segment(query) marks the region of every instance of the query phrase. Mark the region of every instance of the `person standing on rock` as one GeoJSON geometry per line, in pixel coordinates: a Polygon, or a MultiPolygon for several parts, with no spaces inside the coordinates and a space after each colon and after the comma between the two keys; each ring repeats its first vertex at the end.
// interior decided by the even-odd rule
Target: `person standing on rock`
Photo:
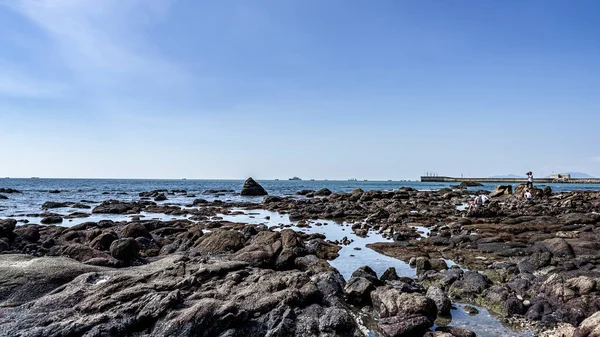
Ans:
{"type": "Polygon", "coordinates": [[[527,188],[533,188],[533,175],[531,171],[530,170],[527,174],[528,178],[527,184],[527,188]]]}

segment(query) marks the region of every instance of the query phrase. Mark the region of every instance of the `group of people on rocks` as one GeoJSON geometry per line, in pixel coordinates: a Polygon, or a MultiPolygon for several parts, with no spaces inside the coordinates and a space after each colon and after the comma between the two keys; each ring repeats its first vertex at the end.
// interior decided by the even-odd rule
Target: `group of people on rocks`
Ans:
{"type": "MultiPolygon", "coordinates": [[[[483,194],[475,195],[474,199],[469,202],[469,211],[476,207],[486,205],[489,201],[489,197],[483,194]]],[[[527,177],[527,182],[525,191],[523,197],[528,200],[533,200],[533,195],[530,190],[533,189],[533,175],[531,171],[526,173],[527,177]]]]}

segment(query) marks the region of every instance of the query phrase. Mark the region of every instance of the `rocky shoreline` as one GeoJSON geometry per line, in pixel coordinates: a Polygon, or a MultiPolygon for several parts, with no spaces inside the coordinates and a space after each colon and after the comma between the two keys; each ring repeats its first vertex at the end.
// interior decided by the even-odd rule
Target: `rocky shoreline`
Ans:
{"type": "MultiPolygon", "coordinates": [[[[333,193],[329,190],[299,191],[300,196],[266,196],[261,203],[208,201],[191,196],[187,206],[157,204],[173,192],[185,195],[185,191],[148,191],[134,201],[106,200],[90,209],[93,215],[113,214],[130,215],[129,220],[86,222],[70,227],[58,226],[67,216],[47,210],[75,208],[86,217],[87,203],[45,203],[42,225],[29,224],[19,225],[15,219],[0,219],[0,336],[95,336],[118,335],[155,336],[363,336],[368,332],[383,336],[475,336],[471,330],[438,324],[437,331],[429,331],[434,324],[445,320],[454,302],[483,306],[504,321],[526,325],[539,335],[600,337],[600,213],[600,192],[562,192],[535,189],[533,201],[524,200],[520,185],[514,191],[500,187],[491,194],[491,203],[470,211],[460,210],[474,192],[462,188],[420,192],[406,187],[393,191],[363,191],[358,189],[350,193],[333,193]],[[327,261],[337,258],[344,241],[331,242],[321,234],[309,234],[287,228],[286,223],[272,228],[223,220],[220,216],[242,210],[260,209],[286,214],[301,227],[314,225],[309,220],[330,219],[351,223],[351,231],[359,237],[379,233],[392,240],[367,245],[376,252],[402,260],[416,268],[416,278],[400,277],[393,268],[378,276],[369,266],[358,268],[347,281],[327,261]],[[143,220],[141,212],[187,217],[179,221],[143,220]],[[428,228],[429,234],[423,238],[416,228],[428,228]]],[[[253,180],[244,193],[263,196],[265,190],[253,180]]]]}

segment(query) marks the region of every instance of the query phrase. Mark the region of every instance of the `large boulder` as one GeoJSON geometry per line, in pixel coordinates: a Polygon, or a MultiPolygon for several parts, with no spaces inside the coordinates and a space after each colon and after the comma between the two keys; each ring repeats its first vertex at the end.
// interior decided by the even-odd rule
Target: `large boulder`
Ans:
{"type": "Polygon", "coordinates": [[[414,293],[402,293],[391,286],[384,286],[376,289],[371,295],[374,310],[379,314],[380,318],[378,326],[379,330],[386,336],[391,337],[401,337],[422,336],[429,330],[437,316],[437,312],[436,305],[434,301],[422,295],[414,293]]]}
{"type": "Polygon", "coordinates": [[[548,251],[553,255],[557,257],[575,257],[575,254],[571,246],[565,239],[559,238],[554,238],[552,239],[544,240],[539,245],[543,251],[548,251]]]}
{"type": "Polygon", "coordinates": [[[436,286],[430,286],[426,293],[426,297],[429,298],[435,302],[437,309],[438,315],[445,316],[449,316],[452,305],[452,303],[446,295],[443,290],[440,286],[434,285],[436,286]]]}
{"type": "MultiPolygon", "coordinates": [[[[2,336],[118,336],[133,335],[190,337],[195,336],[310,336],[353,337],[364,336],[340,293],[328,293],[327,289],[338,287],[338,277],[331,277],[331,271],[310,274],[296,270],[278,271],[253,267],[244,262],[225,259],[171,255],[153,263],[136,267],[107,270],[92,269],[93,273],[79,272],[77,279],[67,278],[63,287],[57,289],[57,285],[45,289],[45,294],[24,306],[2,308],[2,336]]],[[[5,264],[0,262],[0,280],[13,282],[14,273],[4,273],[5,264]]],[[[36,268],[29,268],[28,272],[36,272],[36,268]]],[[[20,285],[28,281],[20,279],[20,285]]],[[[0,289],[6,286],[0,281],[0,289]]],[[[35,289],[29,283],[26,288],[35,289]]]]}
{"type": "Polygon", "coordinates": [[[126,238],[113,241],[110,246],[110,250],[111,256],[117,259],[124,261],[131,261],[135,259],[139,256],[140,246],[136,240],[132,238],[126,238]]]}
{"type": "Polygon", "coordinates": [[[245,182],[240,193],[241,195],[246,196],[261,196],[268,195],[267,191],[258,183],[252,178],[250,176],[245,182]]]}
{"type": "Polygon", "coordinates": [[[244,247],[245,240],[243,234],[238,231],[218,229],[216,229],[200,238],[197,242],[195,246],[201,253],[218,253],[235,252],[244,247]]]}
{"type": "Polygon", "coordinates": [[[41,257],[37,258],[29,255],[0,255],[0,307],[4,313],[6,307],[13,307],[36,299],[69,282],[78,276],[84,273],[105,270],[102,268],[85,265],[77,261],[64,257],[41,257]]]}
{"type": "Polygon", "coordinates": [[[449,290],[449,296],[454,299],[461,300],[474,300],[474,298],[481,294],[484,290],[488,288],[491,282],[483,275],[473,271],[467,271],[461,279],[454,282],[451,286],[449,290]]]}
{"type": "Polygon", "coordinates": [[[63,218],[60,216],[50,216],[43,218],[40,222],[43,224],[58,224],[63,222],[63,218]]]}
{"type": "Polygon", "coordinates": [[[490,195],[490,198],[502,196],[507,195],[512,195],[513,192],[512,185],[498,185],[490,195]]]}
{"type": "Polygon", "coordinates": [[[15,219],[0,219],[0,237],[4,237],[9,238],[13,235],[13,232],[16,226],[17,222],[15,219]]]}
{"type": "Polygon", "coordinates": [[[58,202],[48,201],[44,203],[41,208],[43,209],[47,209],[60,208],[68,207],[74,203],[66,202],[58,202]]]}
{"type": "Polygon", "coordinates": [[[5,193],[9,194],[14,193],[23,193],[20,191],[15,189],[7,188],[0,188],[0,193],[5,193]]]}
{"type": "Polygon", "coordinates": [[[157,205],[153,202],[144,201],[146,202],[129,202],[114,200],[106,200],[99,205],[92,209],[92,213],[113,214],[136,214],[143,210],[146,206],[153,206],[157,205]]]}
{"type": "Polygon", "coordinates": [[[332,194],[332,191],[326,188],[322,188],[314,193],[315,196],[328,196],[332,194]]]}
{"type": "Polygon", "coordinates": [[[30,242],[37,242],[40,238],[40,233],[37,225],[27,225],[25,226],[21,226],[15,229],[14,233],[19,236],[23,239],[30,242]]]}
{"type": "Polygon", "coordinates": [[[460,183],[462,184],[457,185],[459,186],[457,187],[463,189],[461,188],[474,187],[479,187],[484,185],[482,184],[477,182],[471,181],[464,181],[460,183]]]}
{"type": "Polygon", "coordinates": [[[600,311],[594,314],[583,321],[579,326],[575,333],[574,337],[600,337],[600,311]]]}
{"type": "Polygon", "coordinates": [[[69,257],[75,260],[82,262],[86,262],[93,259],[111,259],[111,257],[106,253],[92,248],[88,246],[83,244],[75,243],[76,244],[71,244],[64,247],[61,254],[62,256],[69,257]]]}
{"type": "Polygon", "coordinates": [[[121,229],[121,237],[127,238],[125,237],[134,238],[143,237],[145,238],[152,239],[152,236],[143,224],[134,222],[129,224],[128,224],[121,229]]]}
{"type": "Polygon", "coordinates": [[[90,245],[93,249],[101,250],[104,251],[108,251],[112,242],[118,239],[117,235],[113,232],[108,232],[99,235],[93,239],[90,245]]]}
{"type": "Polygon", "coordinates": [[[543,198],[545,195],[544,190],[538,188],[534,186],[533,188],[527,188],[527,184],[521,184],[516,187],[514,191],[514,195],[518,198],[525,198],[524,194],[525,194],[526,190],[530,191],[534,199],[536,199],[543,198]]]}
{"type": "Polygon", "coordinates": [[[346,293],[348,303],[359,306],[366,305],[370,304],[371,298],[371,292],[375,290],[374,284],[369,280],[363,277],[351,277],[344,288],[344,292],[346,293]]]}

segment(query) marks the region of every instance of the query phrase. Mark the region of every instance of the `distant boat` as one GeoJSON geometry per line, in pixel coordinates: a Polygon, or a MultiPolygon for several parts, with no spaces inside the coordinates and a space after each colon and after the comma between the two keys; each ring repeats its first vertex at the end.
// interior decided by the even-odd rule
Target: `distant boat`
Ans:
{"type": "Polygon", "coordinates": [[[275,179],[275,181],[279,181],[279,179],[275,179]]]}
{"type": "Polygon", "coordinates": [[[31,177],[31,179],[41,179],[38,177],[31,177]]]}
{"type": "Polygon", "coordinates": [[[387,181],[389,182],[393,181],[391,180],[391,179],[387,181]]]}
{"type": "Polygon", "coordinates": [[[288,179],[291,180],[302,180],[302,179],[296,176],[293,177],[288,179]]]}
{"type": "Polygon", "coordinates": [[[182,178],[182,180],[186,180],[186,178],[182,178]]]}
{"type": "Polygon", "coordinates": [[[310,181],[315,181],[315,179],[310,179],[310,181]]]}
{"type": "Polygon", "coordinates": [[[357,179],[355,178],[350,178],[352,179],[348,179],[348,181],[357,181],[357,179]]]}
{"type": "Polygon", "coordinates": [[[369,181],[366,179],[364,179],[364,181],[369,181]]]}

